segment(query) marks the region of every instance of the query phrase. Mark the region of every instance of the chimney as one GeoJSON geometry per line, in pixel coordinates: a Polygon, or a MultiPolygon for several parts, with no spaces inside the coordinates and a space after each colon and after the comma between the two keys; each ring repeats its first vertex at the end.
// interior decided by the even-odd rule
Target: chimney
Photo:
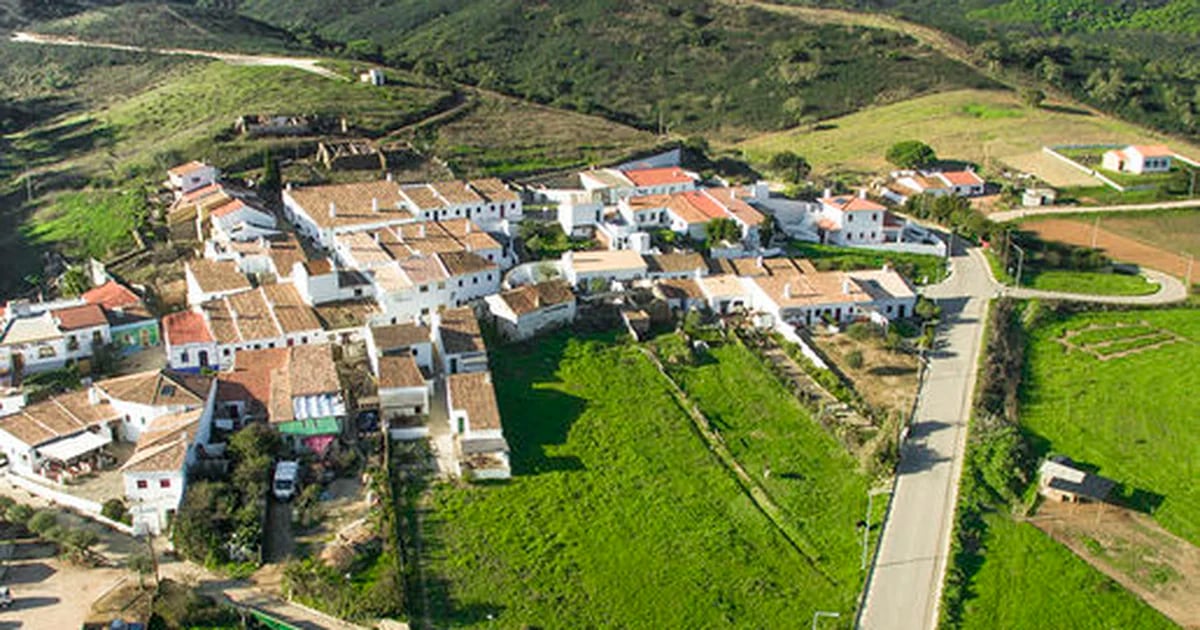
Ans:
{"type": "Polygon", "coordinates": [[[882,271],[885,272],[889,272],[893,269],[892,268],[890,264],[890,261],[885,261],[882,267],[882,271]]]}
{"type": "Polygon", "coordinates": [[[866,199],[867,197],[867,190],[864,188],[859,190],[859,198],[862,199],[866,199]]]}
{"type": "Polygon", "coordinates": [[[849,276],[843,276],[842,289],[843,293],[849,295],[851,292],[851,282],[849,276]]]}
{"type": "Polygon", "coordinates": [[[394,177],[392,173],[393,172],[388,171],[385,176],[387,182],[392,182],[394,181],[394,177]]]}
{"type": "Polygon", "coordinates": [[[336,207],[335,202],[330,201],[329,206],[329,217],[332,218],[336,217],[336,207]]]}
{"type": "Polygon", "coordinates": [[[286,190],[290,191],[293,190],[293,183],[289,181],[289,182],[286,183],[286,190]]]}
{"type": "Polygon", "coordinates": [[[99,405],[101,402],[98,389],[94,386],[88,388],[88,401],[90,405],[99,405]]]}
{"type": "Polygon", "coordinates": [[[372,200],[372,212],[374,213],[378,213],[379,211],[379,203],[377,198],[373,197],[372,200]]]}
{"type": "Polygon", "coordinates": [[[420,238],[426,238],[426,233],[425,226],[422,222],[421,224],[418,224],[419,232],[418,231],[419,237],[420,238]]]}
{"type": "Polygon", "coordinates": [[[832,189],[828,187],[824,189],[824,198],[831,198],[832,196],[832,189]]]}
{"type": "Polygon", "coordinates": [[[792,293],[791,289],[790,282],[785,282],[783,289],[783,295],[784,299],[792,299],[792,293]]]}
{"type": "Polygon", "coordinates": [[[472,230],[472,221],[468,220],[467,219],[465,226],[465,233],[470,234],[472,230]]]}
{"type": "Polygon", "coordinates": [[[764,268],[764,259],[761,255],[756,258],[756,262],[757,266],[760,270],[764,268]]]}

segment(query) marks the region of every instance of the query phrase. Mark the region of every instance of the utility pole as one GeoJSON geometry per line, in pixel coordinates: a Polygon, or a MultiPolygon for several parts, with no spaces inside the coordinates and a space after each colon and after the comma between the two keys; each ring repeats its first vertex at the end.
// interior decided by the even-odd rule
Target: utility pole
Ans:
{"type": "Polygon", "coordinates": [[[1018,264],[1016,273],[1014,286],[1018,288],[1020,287],[1020,283],[1025,253],[1024,249],[1020,246],[1014,243],[1013,247],[1017,249],[1019,256],[1018,264]]]}
{"type": "Polygon", "coordinates": [[[890,489],[885,488],[868,490],[868,499],[866,515],[862,527],[863,534],[862,539],[861,570],[866,570],[867,566],[868,549],[869,543],[868,537],[871,526],[871,520],[873,496],[880,494],[890,494],[890,489]]]}
{"type": "Polygon", "coordinates": [[[1091,248],[1094,249],[1097,247],[1098,233],[1098,229],[1100,221],[1100,216],[1098,213],[1095,219],[1094,224],[1092,232],[1091,244],[1091,248]]]}

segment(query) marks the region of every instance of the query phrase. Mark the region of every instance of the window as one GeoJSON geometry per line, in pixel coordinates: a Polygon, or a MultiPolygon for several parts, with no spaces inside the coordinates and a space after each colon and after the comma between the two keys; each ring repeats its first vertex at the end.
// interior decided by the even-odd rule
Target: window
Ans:
{"type": "Polygon", "coordinates": [[[302,344],[306,344],[308,343],[308,339],[307,336],[302,336],[301,338],[301,342],[302,344]]]}
{"type": "Polygon", "coordinates": [[[446,283],[443,281],[439,281],[437,286],[439,290],[442,290],[446,288],[446,283]]]}
{"type": "Polygon", "coordinates": [[[460,278],[458,281],[458,285],[459,287],[463,287],[463,280],[460,278]]]}
{"type": "Polygon", "coordinates": [[[854,217],[854,215],[852,214],[848,214],[847,217],[847,222],[852,222],[854,217]]]}
{"type": "Polygon", "coordinates": [[[363,291],[361,288],[358,288],[354,289],[354,294],[356,297],[360,297],[363,295],[363,291]]]}
{"type": "Polygon", "coordinates": [[[223,356],[228,357],[229,357],[231,353],[230,349],[227,347],[223,349],[223,356]]]}
{"type": "Polygon", "coordinates": [[[165,478],[159,480],[159,488],[170,488],[171,484],[170,479],[165,478]]]}
{"type": "Polygon", "coordinates": [[[136,484],[138,489],[145,489],[149,486],[147,481],[143,479],[144,480],[137,480],[136,484]]]}
{"type": "Polygon", "coordinates": [[[427,293],[429,289],[429,285],[420,285],[419,289],[421,293],[427,293]]]}
{"type": "Polygon", "coordinates": [[[488,281],[492,281],[492,274],[488,273],[490,274],[487,274],[486,278],[488,281]]]}
{"type": "Polygon", "coordinates": [[[180,361],[184,363],[188,363],[189,361],[189,356],[187,351],[182,351],[180,354],[180,361]]]}
{"type": "Polygon", "coordinates": [[[268,342],[268,348],[272,348],[271,349],[275,348],[275,344],[274,342],[270,342],[269,344],[268,342]]]}
{"type": "Polygon", "coordinates": [[[478,277],[473,277],[472,280],[472,284],[477,284],[478,282],[478,277]]]}

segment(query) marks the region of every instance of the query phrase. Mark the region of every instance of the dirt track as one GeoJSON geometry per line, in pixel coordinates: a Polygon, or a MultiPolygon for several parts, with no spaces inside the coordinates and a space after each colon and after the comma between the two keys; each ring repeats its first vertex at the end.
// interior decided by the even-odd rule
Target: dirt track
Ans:
{"type": "Polygon", "coordinates": [[[1048,501],[1039,508],[1036,516],[1030,519],[1031,523],[1071,549],[1074,553],[1125,587],[1184,628],[1200,628],[1200,549],[1171,534],[1144,515],[1111,505],[1053,503],[1048,501]]]}
{"type": "Polygon", "coordinates": [[[1188,259],[1184,257],[1159,248],[1106,230],[1102,227],[1096,230],[1093,222],[1067,219],[1048,219],[1022,224],[1022,229],[1033,231],[1042,239],[1062,242],[1080,246],[1091,247],[1093,243],[1114,260],[1133,263],[1165,272],[1183,279],[1187,273],[1188,259]],[[1095,238],[1093,242],[1093,231],[1095,231],[1095,238]]]}

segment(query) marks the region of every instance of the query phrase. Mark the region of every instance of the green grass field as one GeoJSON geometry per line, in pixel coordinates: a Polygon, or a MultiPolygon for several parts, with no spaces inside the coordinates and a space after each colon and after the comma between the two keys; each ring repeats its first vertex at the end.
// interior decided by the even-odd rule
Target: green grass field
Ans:
{"type": "MultiPolygon", "coordinates": [[[[725,627],[793,628],[817,609],[842,611],[842,623],[825,627],[849,627],[859,583],[853,543],[853,520],[839,524],[836,542],[818,570],[806,562],[755,507],[705,446],[649,361],[635,348],[598,340],[571,340],[564,333],[529,346],[514,346],[493,354],[494,379],[512,453],[514,479],[499,485],[441,485],[433,488],[425,530],[426,568],[436,627],[639,627],[672,628],[725,627]]],[[[818,477],[791,483],[812,488],[816,496],[797,499],[796,508],[816,505],[813,524],[861,512],[865,483],[849,471],[835,471],[841,481],[818,477]]],[[[827,452],[837,447],[830,439],[819,437],[794,451],[814,452],[821,476],[841,461],[827,452]]]]}
{"type": "Polygon", "coordinates": [[[986,550],[985,558],[972,586],[974,597],[966,602],[962,626],[964,630],[992,630],[1000,628],[1070,628],[1074,630],[1101,630],[1133,628],[1144,630],[1177,628],[1174,623],[1076,556],[1067,548],[1027,523],[1016,523],[1006,515],[992,514],[985,518],[988,530],[984,543],[986,550]]]}
{"type": "Polygon", "coordinates": [[[889,263],[911,282],[915,284],[937,283],[946,276],[946,261],[940,257],[932,255],[874,251],[855,248],[826,245],[797,241],[793,241],[788,246],[789,253],[795,256],[810,259],[818,269],[828,269],[851,270],[880,268],[884,263],[889,263]]]}
{"type": "Polygon", "coordinates": [[[1104,295],[1142,295],[1153,294],[1159,290],[1159,285],[1147,281],[1144,276],[1060,270],[1045,270],[1037,273],[1027,279],[1023,279],[1023,285],[1039,290],[1104,295]]]}
{"type": "MultiPolygon", "coordinates": [[[[881,106],[827,121],[817,130],[798,129],[754,138],[738,145],[752,159],[761,163],[777,152],[791,150],[807,158],[818,173],[842,171],[880,172],[891,168],[884,159],[885,151],[898,140],[919,139],[931,145],[941,158],[970,161],[986,166],[988,159],[1001,161],[1040,152],[1042,146],[1062,143],[1153,142],[1153,138],[1137,127],[1118,120],[1071,109],[1047,107],[1032,109],[1022,105],[1016,95],[1005,91],[960,90],[920,97],[890,105],[881,106]]],[[[1180,145],[1177,151],[1198,153],[1191,145],[1180,145]]]]}
{"type": "Polygon", "coordinates": [[[753,475],[760,475],[769,467],[771,474],[762,484],[827,561],[825,565],[841,583],[852,584],[860,576],[857,557],[861,550],[860,532],[853,527],[864,515],[868,480],[858,472],[858,463],[797,401],[747,348],[733,342],[713,346],[708,357],[695,367],[679,366],[671,368],[671,373],[723,437],[734,457],[753,475]]]}
{"type": "MultiPolygon", "coordinates": [[[[1022,387],[1021,423],[1032,434],[1037,451],[1061,453],[1086,464],[1099,467],[1099,473],[1126,484],[1125,500],[1135,506],[1150,511],[1164,527],[1196,544],[1200,543],[1200,490],[1194,481],[1200,474],[1200,435],[1195,430],[1195,419],[1200,416],[1200,399],[1195,394],[1195,375],[1191,367],[1200,364],[1200,315],[1192,309],[1080,314],[1033,330],[1027,356],[1027,378],[1022,387]],[[1089,328],[1118,330],[1109,342],[1122,344],[1133,353],[1103,361],[1082,350],[1067,350],[1058,340],[1067,331],[1089,328]],[[1128,338],[1118,324],[1143,324],[1154,330],[1177,334],[1182,340],[1152,349],[1144,349],[1147,343],[1128,338]]],[[[1078,345],[1104,354],[1105,333],[1087,332],[1092,338],[1078,345]]]]}

